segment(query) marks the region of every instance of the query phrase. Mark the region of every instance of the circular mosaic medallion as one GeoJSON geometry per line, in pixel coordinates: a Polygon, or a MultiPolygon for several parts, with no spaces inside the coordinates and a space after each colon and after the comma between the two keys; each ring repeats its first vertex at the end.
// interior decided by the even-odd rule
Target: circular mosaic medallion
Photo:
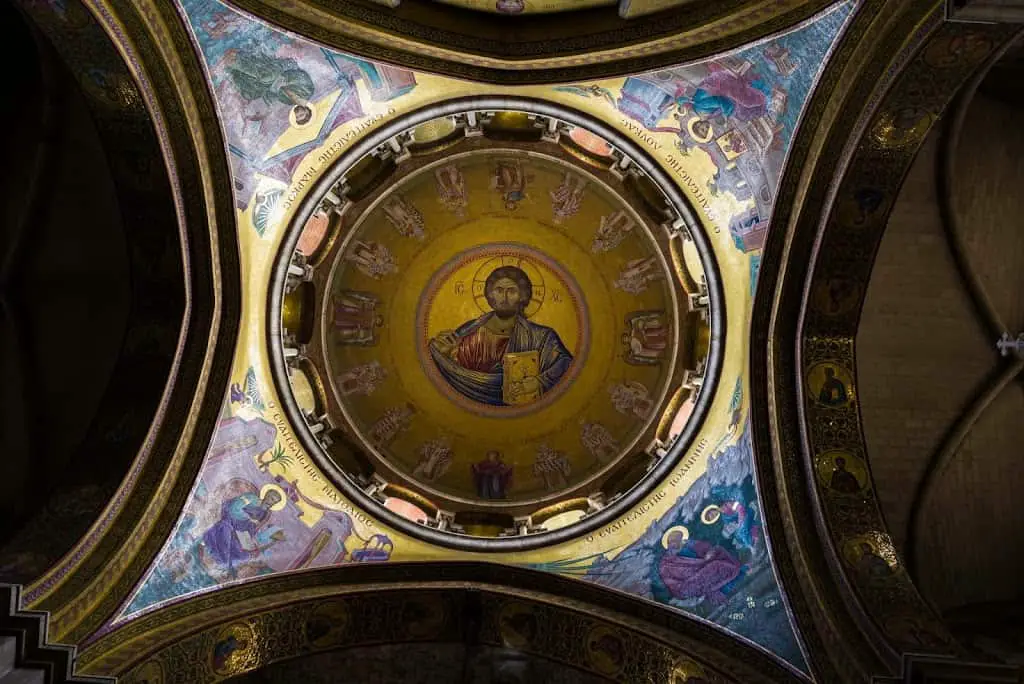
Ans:
{"type": "Polygon", "coordinates": [[[301,238],[315,226],[317,241],[296,241],[281,311],[286,344],[298,344],[289,377],[293,397],[306,416],[323,416],[334,462],[383,495],[383,509],[417,524],[479,537],[498,537],[571,527],[602,506],[604,482],[627,487],[646,471],[658,448],[687,429],[701,383],[688,380],[703,373],[709,312],[699,308],[705,276],[701,254],[657,188],[639,172],[624,175],[582,158],[579,140],[602,139],[579,128],[565,128],[565,149],[525,115],[500,119],[502,141],[489,139],[485,113],[480,135],[473,135],[471,118],[453,117],[441,130],[449,131],[432,153],[415,133],[394,140],[418,146],[392,169],[377,157],[366,157],[322,196],[322,204],[295,230],[301,238]],[[510,123],[522,124],[521,134],[505,141],[510,123]],[[457,146],[453,139],[460,131],[467,137],[457,146]]]}
{"type": "Polygon", "coordinates": [[[228,676],[240,673],[253,666],[257,659],[258,652],[255,634],[252,627],[246,623],[235,623],[220,630],[211,650],[210,661],[213,672],[222,676],[228,676]]]}
{"type": "Polygon", "coordinates": [[[840,495],[855,496],[863,494],[870,482],[870,476],[863,460],[849,452],[840,450],[834,450],[821,453],[815,457],[815,467],[820,485],[827,491],[833,494],[840,495]]]}
{"type": "Polygon", "coordinates": [[[508,602],[502,606],[497,618],[499,634],[503,645],[508,648],[519,649],[525,648],[535,640],[540,630],[539,623],[537,616],[527,605],[516,602],[508,602]]]}
{"type": "Polygon", "coordinates": [[[431,493],[484,505],[546,501],[592,478],[638,441],[657,416],[657,407],[665,400],[678,346],[678,299],[671,285],[674,277],[656,241],[635,211],[599,180],[552,157],[505,149],[448,156],[401,179],[359,218],[337,253],[324,310],[324,345],[338,402],[361,439],[389,466],[431,493]],[[460,215],[446,205],[440,179],[453,180],[467,195],[460,215]],[[558,210],[554,199],[566,184],[578,189],[573,207],[558,210]],[[372,368],[379,377],[372,387],[358,382],[372,368]]]}
{"type": "Polygon", "coordinates": [[[806,383],[811,400],[822,406],[836,409],[849,407],[854,401],[854,387],[852,375],[848,369],[836,363],[830,362],[820,362],[810,367],[806,373],[806,383]]]}
{"type": "Polygon", "coordinates": [[[584,297],[574,279],[551,257],[526,244],[501,243],[472,248],[448,262],[432,280],[423,295],[416,322],[420,337],[419,352],[423,369],[445,396],[469,411],[485,416],[511,417],[550,405],[568,388],[585,363],[589,344],[589,325],[584,297]],[[466,303],[470,298],[478,310],[463,319],[466,303]]]}
{"type": "Polygon", "coordinates": [[[348,627],[351,621],[347,605],[342,600],[331,600],[316,606],[305,623],[305,635],[311,647],[315,649],[324,649],[340,645],[345,639],[348,627]]]}
{"type": "Polygon", "coordinates": [[[586,653],[589,661],[595,669],[603,674],[611,676],[617,674],[622,670],[627,658],[626,648],[619,633],[606,626],[596,626],[587,635],[585,642],[586,653]]]}
{"type": "Polygon", "coordinates": [[[125,678],[130,684],[163,684],[166,680],[163,667],[158,660],[150,660],[134,670],[125,678]]]}

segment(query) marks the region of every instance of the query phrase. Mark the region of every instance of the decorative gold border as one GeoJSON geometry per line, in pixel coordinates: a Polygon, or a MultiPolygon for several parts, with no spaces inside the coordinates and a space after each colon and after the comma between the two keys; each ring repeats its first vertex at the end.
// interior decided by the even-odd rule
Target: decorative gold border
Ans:
{"type": "Polygon", "coordinates": [[[771,657],[683,614],[594,585],[551,574],[508,566],[469,562],[404,563],[370,564],[277,576],[213,592],[148,614],[101,638],[79,654],[82,673],[116,675],[131,683],[133,674],[157,660],[166,672],[179,672],[191,681],[216,681],[222,677],[213,672],[208,662],[217,636],[227,625],[252,624],[254,633],[261,633],[266,620],[273,621],[275,639],[267,639],[235,674],[316,650],[305,637],[304,622],[323,603],[340,604],[354,626],[333,648],[365,641],[388,644],[406,641],[461,641],[471,619],[480,616],[474,629],[482,643],[501,644],[499,616],[510,602],[535,613],[546,637],[516,648],[608,676],[587,659],[585,636],[596,629],[606,629],[627,645],[620,680],[632,682],[663,682],[684,661],[699,663],[712,681],[752,683],[804,681],[771,657]],[[431,630],[410,630],[406,620],[400,619],[403,606],[411,602],[430,604],[438,619],[432,621],[431,630]],[[358,634],[361,620],[367,626],[365,635],[358,634]]]}
{"type": "MultiPolygon", "coordinates": [[[[874,257],[900,186],[932,123],[937,120],[957,90],[995,49],[1018,33],[1015,27],[992,25],[973,27],[961,24],[945,24],[935,33],[891,87],[869,124],[840,183],[823,232],[806,290],[813,292],[827,284],[827,279],[839,275],[857,284],[861,299],[866,293],[874,257]],[[868,218],[852,217],[844,208],[863,201],[864,188],[881,193],[880,207],[862,209],[868,218]],[[915,113],[908,128],[893,132],[894,114],[903,110],[915,113]]],[[[874,539],[873,552],[892,566],[890,574],[879,576],[858,571],[856,565],[842,552],[846,576],[866,611],[880,628],[885,640],[898,652],[910,650],[955,653],[960,650],[916,590],[895,553],[876,500],[870,492],[853,503],[821,487],[818,499],[835,547],[845,550],[851,542],[874,539]],[[921,633],[929,636],[925,644],[892,625],[905,618],[919,618],[921,633]]],[[[855,336],[861,305],[854,307],[844,315],[834,316],[816,306],[805,304],[798,361],[808,369],[817,361],[829,360],[855,378],[855,336]]],[[[867,452],[856,399],[837,409],[823,407],[807,397],[804,419],[807,445],[814,454],[834,448],[867,452]]],[[[855,398],[854,386],[846,391],[855,398]]]]}
{"type": "Polygon", "coordinates": [[[737,48],[796,25],[832,4],[835,0],[716,0],[628,20],[619,19],[612,7],[582,12],[511,18],[429,2],[391,8],[360,1],[300,0],[284,3],[274,0],[229,0],[231,4],[266,21],[345,52],[409,68],[487,83],[515,85],[567,82],[640,72],[692,61],[737,48]],[[515,26],[517,36],[531,36],[532,40],[506,40],[510,26],[515,26]]]}
{"type": "Polygon", "coordinates": [[[50,611],[49,636],[52,641],[80,643],[110,617],[148,567],[173,527],[198,472],[217,421],[230,371],[240,313],[240,281],[234,211],[227,162],[213,103],[201,67],[178,16],[169,3],[145,0],[83,0],[95,22],[89,30],[106,35],[132,74],[162,146],[188,253],[186,318],[178,352],[179,359],[163,419],[151,426],[147,451],[137,456],[138,478],[125,480],[104,517],[112,522],[100,521],[63,561],[28,588],[28,608],[50,611]]]}
{"type": "MultiPolygon", "coordinates": [[[[877,674],[900,674],[902,652],[962,653],[914,587],[891,543],[870,484],[856,497],[827,492],[816,476],[813,459],[817,454],[838,449],[865,455],[854,381],[847,389],[848,401],[837,407],[825,406],[806,393],[806,371],[823,362],[831,362],[855,378],[855,333],[876,250],[901,183],[928,130],[960,86],[993,50],[1015,34],[1013,26],[941,24],[942,3],[927,7],[894,7],[888,28],[846,81],[830,85],[831,124],[801,130],[784,176],[765,249],[752,326],[752,339],[767,341],[751,348],[753,437],[768,529],[783,530],[790,557],[775,556],[813,653],[819,648],[837,670],[827,681],[861,681],[877,674]],[[815,294],[830,278],[843,277],[854,284],[855,302],[827,312],[815,294]],[[893,113],[912,106],[921,113],[904,132],[892,132],[893,113]],[[883,194],[879,203],[866,211],[856,207],[859,189],[874,188],[883,194]],[[848,551],[857,543],[867,543],[878,560],[858,565],[848,551]],[[913,618],[926,643],[897,626],[913,618]]],[[[824,83],[810,109],[821,106],[829,88],[824,83]]]]}
{"type": "MultiPolygon", "coordinates": [[[[805,489],[811,472],[802,443],[802,423],[794,402],[800,394],[797,353],[851,361],[858,306],[846,317],[847,327],[817,321],[802,339],[797,326],[804,304],[819,218],[836,208],[836,183],[847,164],[848,132],[869,115],[924,36],[989,35],[995,45],[1010,34],[1006,27],[948,25],[936,30],[942,7],[901,1],[867,0],[847,31],[808,106],[790,156],[768,238],[753,319],[753,339],[770,341],[751,350],[754,433],[766,525],[777,533],[775,560],[819,680],[852,681],[879,670],[896,671],[896,643],[864,624],[867,614],[882,623],[892,595],[908,605],[921,601],[904,575],[898,575],[890,586],[850,583],[860,598],[854,600],[831,539],[848,539],[845,519],[858,525],[851,537],[885,529],[864,516],[832,520],[831,508],[819,510],[805,489]],[[818,532],[805,524],[820,514],[818,532]]],[[[79,644],[118,608],[169,534],[199,467],[221,403],[238,324],[237,259],[229,177],[212,100],[187,33],[170,5],[156,0],[90,0],[90,6],[123,54],[154,111],[162,113],[161,134],[170,143],[167,162],[179,184],[194,266],[191,314],[221,325],[196,326],[186,343],[190,351],[180,373],[194,384],[172,404],[175,410],[161,429],[149,463],[118,512],[118,518],[58,585],[48,588],[31,607],[54,611],[54,637],[79,644]]],[[[331,571],[281,577],[216,592],[146,615],[90,644],[82,662],[115,659],[114,650],[127,649],[140,656],[152,647],[149,630],[183,628],[193,610],[198,626],[214,607],[232,615],[260,607],[245,598],[270,590],[307,577],[323,581],[331,571]]],[[[601,596],[601,601],[625,614],[643,615],[684,635],[700,635],[692,654],[717,643],[722,653],[737,653],[757,667],[738,681],[787,681],[791,676],[766,656],[679,614],[619,594],[601,596]]],[[[926,97],[928,109],[937,115],[952,92],[978,62],[955,57],[935,65],[920,57],[886,102],[887,111],[904,99],[926,97]]],[[[832,221],[823,230],[823,249],[814,257],[825,271],[824,255],[845,259],[865,283],[884,219],[865,230],[866,242],[851,242],[852,228],[832,221]]],[[[636,61],[613,61],[593,67],[551,69],[528,75],[535,82],[646,68],[723,50],[720,40],[703,44],[689,53],[663,53],[636,61]]],[[[865,155],[857,164],[875,164],[872,176],[896,189],[918,145],[882,148],[879,137],[862,136],[865,155]]],[[[462,64],[425,60],[450,73],[515,82],[505,71],[476,71],[462,64]]],[[[567,582],[550,593],[568,597],[597,588],[576,581],[530,574],[532,586],[547,580],[567,582]]],[[[359,568],[344,568],[344,582],[372,582],[359,568]]],[[[510,577],[489,566],[482,575],[490,581],[511,585],[510,577]]],[[[457,563],[432,568],[437,578],[457,578],[457,563]]],[[[736,42],[747,42],[752,34],[735,34],[736,42]]],[[[314,30],[309,35],[332,43],[314,30]]],[[[664,628],[644,627],[651,635],[664,628]]]]}

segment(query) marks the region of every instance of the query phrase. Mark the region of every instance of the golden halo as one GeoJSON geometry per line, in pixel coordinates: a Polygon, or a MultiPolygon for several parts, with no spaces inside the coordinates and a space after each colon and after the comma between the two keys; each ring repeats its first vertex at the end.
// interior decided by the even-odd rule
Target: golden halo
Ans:
{"type": "Polygon", "coordinates": [[[311,102],[304,102],[293,106],[289,112],[289,123],[291,127],[301,129],[312,125],[316,119],[317,111],[311,102]],[[308,109],[310,113],[309,119],[302,123],[297,122],[296,112],[298,107],[302,106],[308,109]]]}
{"type": "Polygon", "coordinates": [[[531,318],[541,309],[546,293],[546,287],[542,273],[529,258],[522,255],[513,253],[495,256],[481,264],[473,278],[472,287],[472,293],[474,301],[481,312],[487,313],[492,310],[486,298],[485,285],[487,277],[496,269],[503,266],[515,266],[524,271],[529,278],[532,286],[532,296],[530,301],[523,312],[524,317],[531,318]]]}
{"type": "Polygon", "coordinates": [[[701,519],[704,524],[713,524],[718,521],[721,515],[721,511],[720,507],[714,504],[711,504],[704,509],[701,514],[701,519]]]}
{"type": "Polygon", "coordinates": [[[662,536],[662,547],[668,549],[668,539],[671,534],[677,531],[681,532],[684,540],[689,539],[689,531],[686,526],[678,525],[669,528],[662,536]]]}
{"type": "Polygon", "coordinates": [[[694,125],[702,120],[699,116],[693,116],[687,122],[687,129],[691,137],[698,143],[708,143],[714,136],[713,126],[708,122],[708,130],[707,135],[702,137],[697,135],[694,130],[694,125]]]}
{"type": "Polygon", "coordinates": [[[261,488],[259,494],[261,502],[269,491],[275,491],[280,495],[280,500],[269,508],[270,510],[275,512],[283,509],[287,503],[287,497],[283,489],[278,484],[268,483],[261,488]]]}

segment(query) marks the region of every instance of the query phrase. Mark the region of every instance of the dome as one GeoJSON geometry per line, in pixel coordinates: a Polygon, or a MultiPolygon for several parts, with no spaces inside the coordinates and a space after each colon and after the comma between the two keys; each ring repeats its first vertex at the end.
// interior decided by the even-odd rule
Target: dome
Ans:
{"type": "Polygon", "coordinates": [[[283,247],[289,275],[281,281],[278,347],[287,377],[281,379],[330,473],[371,501],[377,512],[444,535],[450,543],[572,532],[627,493],[656,485],[653,466],[680,452],[679,437],[701,418],[696,408],[710,342],[707,253],[693,240],[689,220],[642,169],[644,163],[619,151],[626,144],[554,114],[465,108],[418,124],[409,120],[379,148],[328,175],[283,247]]]}

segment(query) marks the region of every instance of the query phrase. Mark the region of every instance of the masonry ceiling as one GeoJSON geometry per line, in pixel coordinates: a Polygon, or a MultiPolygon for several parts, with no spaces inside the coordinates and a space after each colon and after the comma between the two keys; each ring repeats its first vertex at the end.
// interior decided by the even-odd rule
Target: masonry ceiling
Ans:
{"type": "Polygon", "coordinates": [[[924,595],[945,613],[1019,600],[1022,556],[1012,547],[996,555],[960,553],[968,545],[986,546],[1017,535],[1012,504],[1016,488],[1015,459],[1024,433],[1017,417],[1024,406],[1019,361],[1013,354],[1002,355],[996,344],[1002,335],[1024,326],[1024,305],[1019,286],[1024,250],[1019,231],[1007,230],[1023,206],[1015,189],[1024,179],[1019,161],[1024,142],[1017,125],[1020,115],[1019,83],[1020,47],[1013,47],[963,94],[924,142],[897,199],[875,263],[858,332],[857,360],[865,429],[874,478],[889,528],[924,595]]]}
{"type": "MultiPolygon", "coordinates": [[[[67,174],[91,159],[95,178],[66,180],[67,193],[117,198],[110,206],[86,205],[93,239],[77,259],[98,273],[75,293],[127,322],[103,322],[124,347],[75,345],[66,362],[90,367],[94,397],[78,413],[55,405],[53,421],[92,426],[92,433],[46,455],[53,463],[84,463],[110,451],[104,464],[45,474],[30,464],[47,437],[39,397],[12,391],[28,363],[9,364],[13,402],[39,418],[12,440],[16,533],[1,540],[0,579],[22,582],[21,607],[48,612],[49,641],[78,645],[78,671],[129,682],[314,680],[349,662],[353,679],[407,679],[409,659],[421,654],[423,681],[456,667],[467,681],[868,682],[874,677],[915,678],[933,657],[1009,659],[977,625],[982,603],[1012,623],[1021,562],[961,548],[1014,537],[1012,460],[1020,406],[1019,351],[999,357],[993,337],[1021,326],[1019,241],[1001,228],[1016,219],[1020,50],[1012,25],[944,23],[942,7],[912,2],[487,1],[27,0],[18,4],[51,68],[41,90],[67,92],[99,155],[65,146],[42,147],[67,174]]],[[[59,212],[38,221],[68,229],[59,212]]],[[[18,358],[42,357],[30,343],[18,358]]]]}

